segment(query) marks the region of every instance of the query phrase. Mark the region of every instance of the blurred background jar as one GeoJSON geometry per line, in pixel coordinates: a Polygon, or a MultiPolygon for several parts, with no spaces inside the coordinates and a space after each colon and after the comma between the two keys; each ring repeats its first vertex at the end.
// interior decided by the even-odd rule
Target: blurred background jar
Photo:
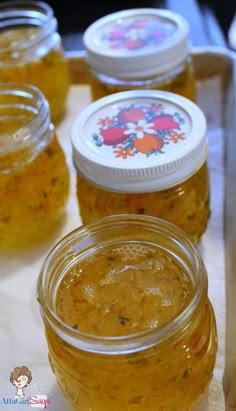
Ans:
{"type": "Polygon", "coordinates": [[[53,121],[58,118],[63,114],[67,95],[69,87],[69,79],[60,36],[57,31],[57,22],[52,9],[49,5],[43,2],[33,1],[17,1],[0,2],[0,83],[13,82],[20,82],[34,85],[40,89],[44,94],[49,102],[53,121]]]}
{"type": "Polygon", "coordinates": [[[168,10],[148,8],[125,10],[110,14],[92,23],[85,31],[83,38],[86,54],[86,60],[90,68],[90,78],[91,94],[93,101],[109,94],[125,90],[146,89],[157,89],[170,91],[184,96],[195,101],[195,85],[189,41],[189,23],[180,15],[168,10]]]}
{"type": "Polygon", "coordinates": [[[145,411],[167,410],[190,411],[198,403],[212,378],[217,349],[217,333],[214,312],[208,297],[207,273],[200,254],[182,230],[162,220],[147,216],[129,215],[119,215],[105,218],[74,230],[61,240],[49,254],[42,267],[38,283],[38,299],[45,328],[50,362],[61,391],[70,402],[74,411],[145,411]]]}
{"type": "Polygon", "coordinates": [[[191,238],[195,242],[199,241],[207,226],[208,219],[210,215],[209,200],[209,183],[207,163],[208,142],[206,136],[206,120],[204,114],[196,104],[182,96],[164,91],[137,90],[118,93],[100,99],[86,107],[77,117],[72,125],[71,131],[74,161],[77,172],[77,193],[80,212],[83,223],[87,223],[107,215],[116,214],[147,214],[169,221],[184,230],[191,238]]]}
{"type": "Polygon", "coordinates": [[[69,174],[64,153],[57,139],[54,128],[51,122],[49,112],[49,106],[43,94],[33,86],[13,83],[0,85],[0,219],[0,247],[22,247],[35,243],[49,235],[62,220],[69,190],[69,174]]]}

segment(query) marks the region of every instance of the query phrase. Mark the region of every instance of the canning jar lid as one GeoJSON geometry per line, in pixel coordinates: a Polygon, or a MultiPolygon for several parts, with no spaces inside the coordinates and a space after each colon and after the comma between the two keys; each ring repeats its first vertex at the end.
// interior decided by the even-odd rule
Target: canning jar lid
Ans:
{"type": "Polygon", "coordinates": [[[104,97],[89,105],[81,111],[72,124],[71,133],[74,163],[79,172],[88,180],[105,189],[123,192],[146,192],[164,189],[175,185],[193,175],[206,159],[207,154],[206,121],[204,114],[196,104],[184,97],[166,91],[138,90],[121,92],[104,97]]]}
{"type": "Polygon", "coordinates": [[[112,77],[116,77],[124,79],[136,79],[144,77],[155,76],[165,73],[181,64],[189,54],[189,26],[187,21],[180,15],[174,12],[162,9],[142,8],[137,9],[130,9],[113,13],[99,19],[90,25],[85,31],[83,38],[86,51],[86,59],[89,66],[96,71],[112,77]]]}

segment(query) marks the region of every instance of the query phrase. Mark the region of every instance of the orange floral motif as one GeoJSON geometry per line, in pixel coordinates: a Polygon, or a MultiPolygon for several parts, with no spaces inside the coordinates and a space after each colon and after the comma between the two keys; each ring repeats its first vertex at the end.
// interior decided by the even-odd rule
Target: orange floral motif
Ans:
{"type": "Polygon", "coordinates": [[[144,134],[144,137],[140,139],[141,138],[136,138],[133,143],[137,151],[141,153],[146,154],[152,151],[160,151],[164,144],[162,139],[159,136],[151,134],[144,134]]]}
{"type": "Polygon", "coordinates": [[[173,131],[175,132],[171,132],[173,133],[167,135],[168,140],[172,141],[174,143],[178,143],[179,140],[184,140],[185,138],[185,133],[180,133],[173,131]]]}
{"type": "Polygon", "coordinates": [[[115,155],[116,158],[123,157],[121,158],[125,159],[129,156],[134,156],[134,154],[132,150],[132,148],[125,149],[121,144],[120,146],[118,146],[116,150],[113,151],[115,155]]]}
{"type": "Polygon", "coordinates": [[[161,112],[159,111],[163,110],[163,105],[161,104],[152,103],[150,107],[150,111],[153,112],[161,112]]]}
{"type": "Polygon", "coordinates": [[[99,119],[97,124],[101,126],[102,127],[104,127],[109,125],[109,126],[113,125],[113,120],[111,118],[107,117],[106,117],[102,119],[99,119]]]}

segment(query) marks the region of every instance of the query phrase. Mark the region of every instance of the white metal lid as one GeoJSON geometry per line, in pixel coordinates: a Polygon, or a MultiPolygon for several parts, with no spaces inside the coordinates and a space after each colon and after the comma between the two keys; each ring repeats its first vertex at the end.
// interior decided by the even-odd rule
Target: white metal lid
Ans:
{"type": "Polygon", "coordinates": [[[131,79],[135,79],[152,76],[155,76],[168,71],[182,63],[190,52],[189,49],[189,26],[187,21],[180,15],[168,10],[147,8],[140,8],[138,9],[131,9],[113,13],[99,19],[90,25],[85,31],[83,38],[86,51],[86,59],[89,66],[94,70],[112,77],[131,79]]]}
{"type": "Polygon", "coordinates": [[[163,189],[174,185],[192,175],[205,160],[207,155],[206,122],[204,114],[197,105],[184,97],[165,91],[141,90],[137,91],[125,91],[107,96],[91,104],[81,111],[73,123],[71,129],[71,136],[75,166],[85,178],[97,185],[106,189],[124,192],[145,192],[163,189]]]}

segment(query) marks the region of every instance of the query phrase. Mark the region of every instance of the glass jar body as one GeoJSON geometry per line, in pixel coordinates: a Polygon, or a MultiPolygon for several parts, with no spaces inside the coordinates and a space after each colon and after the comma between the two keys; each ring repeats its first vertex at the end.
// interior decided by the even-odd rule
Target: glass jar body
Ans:
{"type": "Polygon", "coordinates": [[[142,214],[154,216],[168,221],[174,224],[186,232],[195,243],[199,241],[206,228],[210,214],[209,201],[209,182],[207,165],[205,162],[196,173],[184,181],[172,187],[158,191],[145,193],[123,193],[108,191],[93,184],[77,173],[77,195],[81,218],[83,223],[88,223],[99,218],[114,214],[142,214]]]}
{"type": "Polygon", "coordinates": [[[64,153],[59,143],[53,127],[50,122],[48,105],[43,95],[35,88],[18,84],[11,84],[0,87],[0,113],[2,120],[0,136],[0,196],[2,200],[0,204],[0,247],[23,247],[33,244],[49,235],[62,219],[65,210],[69,189],[69,172],[64,153]]]}
{"type": "Polygon", "coordinates": [[[183,63],[168,72],[160,74],[151,78],[135,79],[125,79],[110,77],[101,73],[97,73],[91,69],[90,72],[90,81],[91,97],[93,101],[97,100],[107,95],[123,91],[130,90],[148,89],[169,91],[183,96],[193,101],[196,101],[196,95],[195,82],[193,70],[193,66],[191,56],[189,56],[183,63]]]}
{"type": "Polygon", "coordinates": [[[163,221],[143,216],[122,215],[103,219],[71,233],[56,250],[57,255],[53,255],[41,272],[38,285],[38,298],[41,305],[49,351],[49,357],[51,365],[63,394],[67,397],[75,411],[120,411],[137,410],[141,411],[163,409],[167,411],[188,411],[193,409],[211,380],[214,366],[217,348],[216,326],[212,307],[207,296],[204,267],[200,261],[195,265],[199,255],[186,236],[175,227],[163,221]],[[153,328],[149,334],[136,334],[132,337],[110,339],[102,338],[94,342],[91,335],[81,335],[72,328],[65,329],[62,322],[58,322],[52,314],[55,298],[55,290],[62,272],[81,253],[89,251],[90,259],[93,255],[93,247],[122,244],[123,239],[127,246],[128,240],[138,242],[143,247],[145,242],[155,244],[175,253],[188,268],[193,270],[193,279],[198,297],[195,304],[187,309],[185,319],[179,319],[174,323],[169,322],[169,328],[159,334],[153,328]],[[151,345],[149,338],[153,337],[151,345]]]}
{"type": "Polygon", "coordinates": [[[141,411],[162,409],[166,411],[188,411],[192,410],[201,397],[212,378],[217,344],[216,343],[215,322],[211,306],[207,300],[205,304],[197,324],[181,338],[160,349],[156,347],[136,353],[117,357],[86,353],[68,345],[56,334],[50,325],[46,322],[46,334],[49,350],[49,358],[52,369],[55,374],[59,386],[64,395],[71,403],[73,410],[78,411],[129,411],[141,411]]]}
{"type": "Polygon", "coordinates": [[[14,2],[4,3],[0,8],[1,17],[0,24],[3,25],[0,36],[0,83],[13,82],[17,82],[34,85],[42,91],[49,102],[50,106],[52,120],[58,119],[63,114],[67,95],[69,88],[69,77],[60,36],[57,31],[57,22],[53,14],[52,10],[48,5],[38,2],[30,2],[26,3],[24,8],[24,2],[12,1],[14,2]],[[15,19],[10,18],[11,12],[15,14],[15,19]]]}
{"type": "Polygon", "coordinates": [[[23,167],[6,174],[0,174],[0,192],[2,201],[0,205],[0,247],[24,247],[46,238],[55,228],[63,217],[64,212],[69,190],[69,175],[64,154],[55,135],[53,139],[49,144],[33,161],[23,167]]]}

